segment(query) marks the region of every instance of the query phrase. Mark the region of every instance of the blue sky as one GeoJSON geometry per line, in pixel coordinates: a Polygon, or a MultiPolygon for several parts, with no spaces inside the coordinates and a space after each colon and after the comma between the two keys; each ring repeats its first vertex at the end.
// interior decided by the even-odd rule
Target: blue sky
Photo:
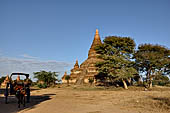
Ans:
{"type": "Polygon", "coordinates": [[[59,0],[0,0],[0,76],[3,75],[9,74],[14,71],[20,71],[32,73],[34,71],[44,70],[59,71],[61,76],[64,71],[69,71],[77,58],[81,64],[87,57],[89,49],[94,37],[95,29],[98,28],[102,41],[107,36],[113,35],[122,36],[128,36],[134,39],[137,45],[144,43],[160,44],[170,48],[170,0],[59,0]]]}

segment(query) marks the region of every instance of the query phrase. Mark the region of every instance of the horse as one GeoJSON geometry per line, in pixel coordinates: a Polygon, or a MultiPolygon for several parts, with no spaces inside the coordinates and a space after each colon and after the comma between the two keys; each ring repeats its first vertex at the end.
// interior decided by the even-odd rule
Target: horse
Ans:
{"type": "Polygon", "coordinates": [[[24,84],[17,84],[14,88],[16,98],[18,99],[18,108],[20,108],[20,106],[22,103],[25,108],[25,99],[26,91],[24,86],[22,85],[24,84]]]}

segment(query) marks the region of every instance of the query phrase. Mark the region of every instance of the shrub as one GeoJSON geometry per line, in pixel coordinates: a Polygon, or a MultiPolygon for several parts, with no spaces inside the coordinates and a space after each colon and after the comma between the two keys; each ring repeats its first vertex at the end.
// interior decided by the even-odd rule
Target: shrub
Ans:
{"type": "Polygon", "coordinates": [[[90,84],[91,86],[94,81],[94,79],[93,78],[89,78],[88,80],[90,84]]]}
{"type": "Polygon", "coordinates": [[[40,88],[47,88],[47,84],[45,83],[41,84],[43,83],[39,83],[37,86],[40,88]]]}
{"type": "Polygon", "coordinates": [[[161,75],[157,75],[153,81],[153,85],[165,86],[166,84],[170,83],[169,78],[166,76],[161,75]]]}

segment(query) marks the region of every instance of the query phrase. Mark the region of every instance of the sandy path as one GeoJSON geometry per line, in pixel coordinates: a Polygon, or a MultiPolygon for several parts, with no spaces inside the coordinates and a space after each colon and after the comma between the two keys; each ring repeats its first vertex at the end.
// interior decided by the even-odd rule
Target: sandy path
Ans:
{"type": "MultiPolygon", "coordinates": [[[[28,113],[26,112],[39,113],[131,113],[128,109],[121,107],[123,108],[119,108],[119,107],[114,105],[118,100],[114,103],[110,98],[112,96],[110,92],[100,91],[79,91],[67,89],[54,89],[56,88],[48,90],[48,93],[52,94],[56,94],[57,95],[53,95],[51,100],[45,101],[38,105],[36,105],[34,109],[27,109],[20,112],[28,113]]],[[[43,93],[41,94],[46,93],[46,90],[40,92],[43,93]]],[[[134,111],[133,113],[135,113],[134,111]]]]}
{"type": "MultiPolygon", "coordinates": [[[[31,94],[32,96],[31,103],[27,104],[27,108],[23,109],[17,109],[16,106],[17,105],[15,102],[15,109],[14,106],[14,102],[10,105],[14,112],[29,113],[170,113],[169,109],[165,109],[159,108],[158,103],[160,98],[169,98],[170,96],[170,90],[162,91],[130,91],[122,90],[118,91],[98,90],[91,90],[91,91],[75,89],[71,88],[60,88],[54,87],[56,88],[51,88],[33,91],[31,94]]],[[[7,105],[2,104],[2,106],[0,106],[0,113],[5,110],[6,107],[7,109],[7,105]]]]}

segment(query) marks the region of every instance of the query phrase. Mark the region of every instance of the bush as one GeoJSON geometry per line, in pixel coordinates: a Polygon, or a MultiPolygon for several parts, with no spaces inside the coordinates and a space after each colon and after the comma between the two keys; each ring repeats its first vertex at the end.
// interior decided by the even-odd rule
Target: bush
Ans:
{"type": "Polygon", "coordinates": [[[37,86],[38,85],[37,82],[33,82],[32,81],[31,86],[37,86]]]}
{"type": "Polygon", "coordinates": [[[41,84],[41,83],[37,85],[39,88],[47,88],[47,84],[45,83],[41,84]]]}
{"type": "Polygon", "coordinates": [[[91,85],[93,85],[91,84],[95,81],[94,80],[93,78],[89,78],[88,80],[91,85]]]}
{"type": "Polygon", "coordinates": [[[157,85],[164,86],[166,85],[166,82],[161,81],[157,83],[159,84],[157,85]]]}
{"type": "Polygon", "coordinates": [[[169,81],[163,81],[159,80],[158,82],[158,80],[154,80],[153,83],[153,85],[165,86],[170,83],[169,81]]]}
{"type": "Polygon", "coordinates": [[[165,86],[165,85],[170,83],[169,78],[166,76],[161,75],[157,75],[153,81],[153,85],[165,86]]]}

